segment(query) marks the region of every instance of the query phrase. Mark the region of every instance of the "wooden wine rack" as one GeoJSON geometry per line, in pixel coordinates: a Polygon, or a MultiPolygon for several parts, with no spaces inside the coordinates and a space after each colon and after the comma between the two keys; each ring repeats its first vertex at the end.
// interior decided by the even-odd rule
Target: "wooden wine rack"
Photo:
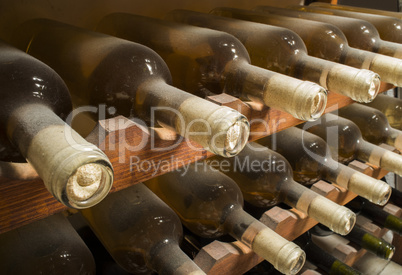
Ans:
{"type": "MultiPolygon", "coordinates": [[[[212,155],[197,144],[184,140],[180,141],[181,137],[166,129],[149,129],[135,123],[124,117],[120,116],[111,119],[100,121],[97,126],[90,134],[87,139],[100,147],[109,158],[113,166],[115,178],[111,192],[117,191],[181,167],[186,164],[207,158],[212,155]],[[159,169],[152,168],[155,163],[160,164],[159,169]],[[172,147],[168,150],[159,150],[156,148],[167,148],[172,147]],[[135,149],[141,145],[142,149],[135,149]]],[[[24,180],[15,175],[4,175],[0,176],[0,233],[5,232],[58,212],[66,210],[65,206],[55,200],[46,189],[41,179],[37,178],[28,180],[24,180]]],[[[250,141],[252,141],[298,124],[303,122],[286,113],[254,103],[246,103],[226,94],[214,96],[207,98],[216,103],[234,108],[246,115],[251,123],[251,130],[250,141]]],[[[332,111],[352,103],[350,98],[330,92],[326,112],[332,111]]],[[[3,163],[0,167],[3,174],[11,169],[2,168],[3,163]]],[[[387,90],[390,86],[384,84],[382,90],[387,90]]]]}
{"type": "MultiPolygon", "coordinates": [[[[154,129],[146,128],[124,117],[120,116],[110,119],[100,121],[87,139],[97,145],[106,153],[113,165],[115,178],[111,192],[117,191],[180,167],[189,163],[208,158],[211,154],[196,144],[183,140],[173,132],[162,128],[154,129]],[[157,169],[151,165],[155,163],[164,164],[157,169]],[[160,150],[151,148],[166,148],[172,147],[168,150],[160,150]]],[[[18,174],[10,173],[9,177],[0,176],[0,234],[61,211],[66,210],[65,206],[55,200],[46,189],[41,179],[37,178],[31,179],[18,178],[18,174]]],[[[210,274],[242,274],[263,260],[240,242],[226,243],[215,241],[202,248],[194,259],[197,264],[210,274]]],[[[243,102],[236,98],[225,94],[207,98],[218,104],[231,107],[246,115],[251,123],[251,129],[250,142],[298,124],[302,122],[285,113],[250,102],[243,102]]],[[[275,207],[268,211],[261,217],[261,221],[281,235],[291,241],[318,223],[295,209],[285,210],[275,207]]],[[[356,196],[338,186],[319,181],[312,186],[313,190],[340,204],[344,205],[356,196]]],[[[354,102],[347,97],[333,93],[329,93],[326,113],[348,105],[354,102]]],[[[350,165],[374,177],[379,178],[385,175],[386,171],[354,161],[350,165]]],[[[381,91],[388,90],[391,86],[383,84],[381,91]]],[[[2,173],[10,171],[8,166],[2,173]]],[[[32,173],[28,172],[24,173],[32,177],[32,173]]]]}

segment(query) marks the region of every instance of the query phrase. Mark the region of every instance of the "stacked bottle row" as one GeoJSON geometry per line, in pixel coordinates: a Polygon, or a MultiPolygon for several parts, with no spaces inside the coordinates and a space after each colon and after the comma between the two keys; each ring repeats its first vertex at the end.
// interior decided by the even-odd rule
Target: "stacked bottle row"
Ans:
{"type": "MultiPolygon", "coordinates": [[[[59,74],[66,83],[75,106],[105,104],[109,113],[104,117],[120,115],[141,118],[152,125],[157,124],[173,130],[218,155],[230,157],[241,151],[248,139],[249,127],[247,119],[237,111],[206,101],[205,96],[224,92],[248,100],[256,101],[289,113],[301,120],[315,120],[320,117],[326,107],[326,90],[346,95],[359,102],[370,102],[376,97],[380,85],[379,74],[383,81],[399,86],[399,73],[401,62],[398,58],[398,44],[378,40],[378,45],[357,50],[362,45],[351,44],[354,48],[348,47],[343,35],[337,28],[330,32],[322,26],[299,21],[271,14],[280,10],[264,7],[260,13],[222,8],[216,9],[209,14],[178,10],[170,12],[163,21],[130,14],[111,14],[102,19],[94,32],[54,21],[43,19],[29,20],[16,29],[10,43],[50,66],[57,74],[47,67],[40,69],[50,74],[45,80],[26,68],[20,72],[29,75],[28,79],[15,81],[11,68],[5,65],[11,60],[21,68],[30,64],[44,67],[44,64],[2,43],[4,78],[6,98],[20,89],[18,95],[31,101],[28,105],[7,103],[2,116],[2,126],[6,135],[2,136],[2,161],[22,160],[22,156],[32,164],[52,194],[69,207],[84,208],[95,204],[105,197],[113,181],[112,167],[105,155],[92,145],[87,143],[58,118],[65,119],[71,112],[66,87],[61,79],[46,85],[41,83],[50,77],[57,79],[59,74]],[[338,39],[325,39],[325,47],[315,45],[306,33],[318,29],[314,39],[322,39],[320,32],[337,34],[338,39]],[[40,126],[32,118],[40,115],[45,123],[40,126]],[[226,17],[233,17],[266,23],[260,24],[226,17]],[[65,159],[62,166],[59,159],[52,159],[49,155],[65,159]],[[9,79],[27,86],[22,88],[9,79]],[[68,145],[67,134],[74,142],[68,145]],[[301,24],[307,31],[297,30],[301,24]],[[80,154],[81,161],[76,160],[75,154],[80,154]],[[52,89],[57,89],[60,94],[56,96],[52,89]],[[64,139],[64,145],[54,145],[64,139]],[[53,112],[46,115],[48,106],[53,112]],[[34,84],[36,91],[28,90],[34,84]],[[57,136],[56,129],[62,128],[57,136]],[[30,137],[24,141],[21,136],[30,137]]],[[[294,15],[290,10],[283,10],[286,15],[294,15]]],[[[340,26],[350,41],[347,29],[340,26]]],[[[334,25],[338,19],[329,22],[334,25]]]]}
{"type": "MultiPolygon", "coordinates": [[[[313,218],[335,232],[358,240],[364,234],[354,227],[356,210],[367,214],[375,221],[399,234],[402,234],[402,220],[390,215],[384,215],[384,211],[365,200],[354,200],[347,208],[336,204],[293,180],[293,176],[300,182],[308,185],[321,178],[353,191],[380,205],[385,205],[391,193],[391,189],[386,183],[371,178],[333,160],[330,154],[329,146],[319,137],[301,129],[313,123],[318,132],[325,132],[326,127],[315,122],[308,122],[304,125],[288,129],[254,143],[250,143],[236,156],[232,158],[215,157],[205,162],[193,164],[180,170],[174,171],[110,195],[97,205],[80,211],[109,252],[118,263],[131,272],[137,273],[143,270],[154,270],[159,273],[176,274],[203,273],[178,247],[182,238],[181,223],[193,233],[203,238],[215,238],[227,234],[243,243],[283,273],[290,274],[296,273],[303,265],[305,254],[296,244],[286,240],[243,210],[243,198],[247,203],[259,207],[268,208],[282,202],[313,218]],[[277,153],[263,145],[272,147],[274,143],[277,153]]],[[[355,144],[382,152],[381,148],[362,140],[359,128],[350,121],[339,117],[328,119],[334,114],[326,114],[322,119],[336,124],[341,129],[350,129],[347,133],[355,132],[351,137],[357,137],[355,144]]],[[[369,249],[383,257],[390,258],[393,252],[391,245],[381,245],[380,240],[365,236],[371,241],[364,248],[369,249]]],[[[346,109],[361,106],[355,103],[346,109]]],[[[341,145],[340,149],[350,149],[350,147],[341,145]]],[[[338,140],[344,140],[341,132],[338,140]]],[[[303,247],[306,252],[311,248],[303,247]]]]}
{"type": "MultiPolygon", "coordinates": [[[[286,274],[296,274],[303,266],[305,258],[326,272],[340,274],[360,274],[359,272],[341,262],[320,248],[311,240],[310,232],[322,235],[323,230],[313,230],[290,242],[284,239],[242,209],[244,191],[236,183],[242,182],[241,178],[236,182],[205,163],[198,163],[184,171],[175,171],[153,179],[144,184],[140,183],[121,191],[111,194],[96,206],[81,210],[81,214],[116,263],[120,265],[119,269],[136,274],[149,274],[153,272],[160,274],[206,274],[191,259],[192,254],[198,250],[181,250],[180,245],[183,241],[182,223],[185,227],[186,240],[192,239],[192,248],[196,247],[207,238],[215,238],[228,234],[243,243],[268,261],[276,270],[286,274]]],[[[50,273],[55,274],[95,274],[94,262],[91,253],[63,215],[58,214],[0,235],[2,242],[0,253],[2,257],[0,268],[4,274],[50,273]]],[[[323,225],[328,220],[334,221],[332,231],[340,233],[354,243],[381,258],[388,260],[392,258],[395,248],[389,243],[354,225],[354,213],[349,208],[361,215],[366,215],[380,226],[388,228],[398,234],[402,234],[402,220],[388,213],[364,199],[355,199],[345,207],[337,205],[306,188],[301,195],[296,185],[294,190],[281,190],[287,204],[297,197],[297,205],[306,205],[313,215],[325,208],[327,218],[323,219],[323,225]]],[[[288,175],[290,167],[281,168],[279,164],[283,160],[276,154],[277,159],[274,163],[277,167],[273,176],[280,174],[288,175]]],[[[255,192],[255,198],[267,202],[262,193],[255,192]]],[[[325,235],[332,234],[329,229],[325,229],[325,235]]]]}
{"type": "MultiPolygon", "coordinates": [[[[341,206],[310,190],[308,186],[321,179],[342,187],[364,198],[359,208],[363,213],[366,205],[385,205],[394,193],[389,185],[350,168],[346,165],[356,159],[402,175],[402,156],[379,146],[382,142],[401,150],[402,144],[400,103],[383,96],[377,96],[382,81],[401,86],[402,53],[399,41],[387,42],[378,23],[354,19],[320,15],[321,8],[298,7],[291,9],[260,7],[255,12],[218,7],[209,14],[182,10],[170,11],[163,20],[128,14],[111,14],[103,18],[93,31],[45,19],[30,20],[17,28],[8,43],[0,42],[2,108],[0,112],[0,160],[5,161],[28,161],[36,170],[50,192],[65,205],[79,209],[97,236],[116,261],[130,272],[143,273],[154,271],[164,274],[203,274],[202,270],[179,248],[183,233],[181,223],[191,232],[203,238],[215,238],[226,234],[244,244],[283,273],[294,274],[302,267],[309,249],[305,241],[290,242],[243,210],[243,199],[250,205],[266,208],[282,203],[296,209],[337,233],[357,238],[364,234],[354,227],[356,214],[347,207],[341,206]],[[120,115],[143,120],[149,126],[165,127],[195,142],[216,155],[203,163],[196,163],[107,196],[113,181],[113,168],[106,155],[69,127],[72,117],[72,107],[98,107],[103,104],[108,111],[103,118],[120,115]],[[214,104],[205,97],[225,92],[246,101],[254,101],[285,112],[307,122],[246,145],[250,131],[248,119],[236,110],[214,104]],[[327,100],[327,90],[347,96],[368,106],[356,103],[333,113],[323,114],[327,100]]],[[[386,226],[400,234],[402,230],[401,221],[395,217],[383,218],[386,226]]]]}

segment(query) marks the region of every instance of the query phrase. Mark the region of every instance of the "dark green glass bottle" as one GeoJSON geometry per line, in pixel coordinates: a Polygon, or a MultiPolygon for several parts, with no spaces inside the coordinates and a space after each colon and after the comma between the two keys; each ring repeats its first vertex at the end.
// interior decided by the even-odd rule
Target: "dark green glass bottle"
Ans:
{"type": "Polygon", "coordinates": [[[391,244],[382,239],[375,236],[369,233],[360,227],[361,226],[356,225],[349,234],[344,237],[357,244],[361,247],[373,253],[377,256],[387,260],[391,259],[395,251],[395,247],[391,244]]]}
{"type": "Polygon", "coordinates": [[[300,246],[304,250],[306,254],[307,260],[314,264],[321,269],[329,274],[338,275],[357,275],[361,274],[361,273],[349,266],[337,259],[333,256],[313,243],[310,231],[305,233],[293,241],[300,246]]]}
{"type": "Polygon", "coordinates": [[[367,217],[381,226],[391,230],[396,233],[400,235],[402,234],[402,219],[395,216],[384,211],[381,207],[377,206],[362,198],[356,198],[352,201],[345,205],[355,212],[358,212],[367,217]]]}

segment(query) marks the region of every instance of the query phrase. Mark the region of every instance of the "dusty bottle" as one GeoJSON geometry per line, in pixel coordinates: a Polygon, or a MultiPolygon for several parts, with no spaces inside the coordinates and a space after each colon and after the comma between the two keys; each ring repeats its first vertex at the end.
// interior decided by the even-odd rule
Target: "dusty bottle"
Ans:
{"type": "Polygon", "coordinates": [[[362,102],[370,102],[377,94],[380,83],[379,76],[371,71],[362,70],[310,56],[307,54],[307,50],[301,38],[295,33],[287,29],[251,22],[202,13],[184,10],[175,10],[167,14],[165,18],[174,21],[213,29],[230,33],[238,38],[248,50],[252,64],[264,68],[304,80],[312,81],[333,92],[339,93],[348,96],[357,101],[362,102]]]}
{"type": "Polygon", "coordinates": [[[177,170],[150,180],[144,183],[172,208],[176,211],[186,227],[195,234],[205,238],[212,238],[228,234],[250,247],[254,252],[273,264],[276,269],[286,274],[296,274],[304,264],[305,254],[300,248],[282,237],[251,216],[242,209],[243,197],[239,187],[230,178],[202,162],[197,162],[182,170],[177,170]]]}
{"type": "Polygon", "coordinates": [[[382,112],[387,118],[391,126],[397,129],[402,130],[402,100],[394,97],[381,94],[376,97],[375,101],[371,102],[368,106],[375,108],[382,112]]]}
{"type": "Polygon", "coordinates": [[[2,260],[0,262],[0,269],[2,274],[63,274],[67,275],[74,274],[84,275],[95,274],[95,263],[91,252],[63,214],[57,214],[7,232],[0,235],[0,255],[2,260]]]}
{"type": "Polygon", "coordinates": [[[382,239],[375,236],[369,233],[359,226],[357,224],[352,230],[346,237],[348,239],[353,242],[357,244],[362,248],[366,249],[366,250],[371,252],[377,256],[384,259],[389,260],[393,257],[395,251],[395,247],[391,244],[382,239]]]}
{"type": "Polygon", "coordinates": [[[375,26],[379,33],[382,39],[398,43],[402,43],[402,21],[401,19],[390,16],[376,14],[372,14],[342,10],[330,9],[321,7],[307,6],[291,6],[293,8],[306,11],[311,12],[321,13],[329,15],[336,15],[340,16],[345,17],[355,18],[368,21],[375,26]]]}
{"type": "Polygon", "coordinates": [[[72,107],[68,90],[61,78],[48,66],[23,52],[0,41],[0,94],[1,98],[0,119],[0,161],[22,161],[27,160],[34,168],[44,182],[46,187],[53,196],[65,205],[75,208],[82,208],[91,206],[104,198],[110,190],[113,180],[113,171],[112,166],[107,157],[101,150],[80,136],[63,121],[70,114],[72,107]]]}
{"type": "Polygon", "coordinates": [[[356,270],[337,259],[333,256],[324,250],[319,247],[312,241],[310,232],[306,232],[306,233],[297,238],[294,242],[296,243],[306,252],[307,260],[314,264],[321,269],[329,274],[348,275],[357,275],[362,274],[356,270]]]}
{"type": "Polygon", "coordinates": [[[174,85],[202,96],[224,92],[239,97],[260,102],[266,105],[289,113],[302,120],[316,120],[322,113],[326,104],[326,92],[322,87],[314,83],[303,81],[251,65],[247,51],[240,41],[226,33],[172,22],[129,14],[115,13],[104,17],[99,24],[97,30],[145,45],[156,51],[167,63],[172,74],[174,85]]]}
{"type": "Polygon", "coordinates": [[[358,126],[349,120],[327,112],[319,122],[313,125],[308,123],[301,127],[305,130],[319,136],[326,141],[330,148],[333,157],[343,163],[348,163],[353,160],[357,159],[361,161],[369,163],[402,176],[402,156],[378,146],[364,140],[358,126]]]}
{"type": "Polygon", "coordinates": [[[333,25],[325,23],[303,19],[272,14],[256,11],[251,11],[228,8],[217,8],[212,11],[213,14],[256,22],[283,27],[287,28],[297,33],[303,40],[307,48],[309,55],[335,62],[341,63],[347,65],[361,69],[367,69],[379,74],[382,81],[390,83],[398,86],[402,86],[402,79],[400,76],[402,73],[402,60],[396,58],[354,48],[350,47],[345,36],[340,29],[333,25]]]}
{"type": "Polygon", "coordinates": [[[393,215],[388,213],[381,208],[373,204],[368,201],[361,198],[356,198],[346,205],[355,212],[357,212],[367,217],[373,221],[377,223],[383,227],[387,228],[400,235],[402,234],[402,219],[399,218],[393,215]]]}
{"type": "Polygon", "coordinates": [[[148,121],[153,117],[155,122],[174,130],[183,136],[188,137],[214,153],[224,156],[232,156],[239,152],[246,142],[249,132],[248,120],[238,112],[230,108],[217,105],[171,86],[171,76],[165,63],[155,52],[144,46],[121,39],[90,31],[54,21],[43,19],[35,19],[26,22],[17,29],[13,41],[15,45],[48,64],[61,75],[69,87],[71,92],[77,98],[76,105],[93,105],[106,104],[107,109],[114,106],[115,110],[113,115],[136,116],[148,121]]]}
{"type": "Polygon", "coordinates": [[[357,12],[372,14],[384,15],[402,19],[402,14],[399,12],[395,12],[384,10],[368,8],[359,7],[355,6],[343,5],[334,5],[329,3],[319,2],[313,2],[308,5],[318,7],[335,9],[340,10],[354,11],[357,12]]]}
{"type": "Polygon", "coordinates": [[[296,127],[292,127],[265,138],[259,140],[258,142],[273,149],[286,158],[292,166],[295,180],[306,185],[310,185],[321,179],[337,184],[379,205],[384,205],[388,200],[391,194],[391,187],[383,181],[377,180],[340,163],[339,163],[332,158],[330,150],[324,140],[319,137],[304,131],[296,127]]]}
{"type": "Polygon", "coordinates": [[[386,117],[384,114],[376,109],[360,104],[351,104],[351,105],[338,109],[338,113],[339,115],[352,121],[358,126],[362,134],[363,138],[369,142],[374,144],[379,145],[383,143],[393,146],[398,150],[402,151],[402,131],[395,129],[390,126],[386,117]]]}
{"type": "Polygon", "coordinates": [[[117,263],[129,272],[137,274],[147,274],[154,270],[160,274],[206,274],[178,247],[183,235],[181,221],[174,212],[150,190],[142,182],[121,191],[110,194],[104,201],[94,207],[80,211],[94,232],[117,263]]]}
{"type": "Polygon", "coordinates": [[[226,161],[230,163],[230,168],[226,167],[220,170],[238,184],[246,201],[258,207],[270,207],[280,202],[284,202],[289,206],[293,207],[316,220],[320,223],[325,225],[335,232],[343,235],[348,234],[354,225],[356,217],[351,211],[318,194],[293,180],[292,168],[285,158],[279,154],[263,146],[253,142],[248,144],[239,155],[226,161]]]}
{"type": "Polygon", "coordinates": [[[291,8],[286,9],[267,6],[260,6],[257,10],[274,14],[282,15],[327,23],[337,26],[343,33],[346,36],[348,43],[351,47],[374,52],[398,58],[402,58],[402,46],[401,44],[383,40],[380,37],[380,35],[374,25],[367,21],[358,19],[332,15],[331,17],[325,14],[309,12],[291,8]]]}

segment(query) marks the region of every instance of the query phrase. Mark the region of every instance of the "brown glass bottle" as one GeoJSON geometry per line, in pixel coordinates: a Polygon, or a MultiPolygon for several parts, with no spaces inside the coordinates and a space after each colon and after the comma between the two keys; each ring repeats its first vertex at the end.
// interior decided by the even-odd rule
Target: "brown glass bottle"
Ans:
{"type": "Polygon", "coordinates": [[[213,103],[180,90],[170,85],[171,77],[168,68],[161,58],[152,50],[144,46],[121,39],[90,31],[54,21],[43,19],[34,19],[26,22],[15,31],[13,43],[30,54],[45,62],[57,71],[63,78],[69,87],[72,94],[79,99],[76,105],[95,105],[104,104],[115,109],[114,115],[137,116],[148,121],[153,117],[153,121],[176,131],[183,136],[192,139],[214,153],[224,156],[232,156],[239,152],[247,141],[249,130],[249,126],[246,118],[238,112],[230,108],[217,105],[213,103]]]}
{"type": "Polygon", "coordinates": [[[261,102],[268,106],[285,111],[302,120],[316,120],[322,113],[326,104],[326,97],[324,89],[316,84],[296,79],[251,65],[248,53],[239,40],[229,34],[213,30],[130,14],[116,13],[104,17],[99,24],[97,30],[112,35],[146,45],[156,51],[167,62],[173,77],[173,82],[175,86],[202,96],[210,94],[224,92],[231,95],[261,102]]]}
{"type": "Polygon", "coordinates": [[[279,154],[257,143],[251,142],[236,157],[226,160],[221,158],[218,162],[218,169],[236,182],[242,191],[245,200],[251,204],[260,207],[271,207],[279,202],[283,202],[289,206],[293,207],[316,220],[320,223],[328,227],[335,232],[343,235],[348,234],[353,227],[356,219],[355,214],[346,208],[335,203],[293,180],[293,174],[291,166],[285,158],[279,154]],[[226,161],[231,166],[225,165],[221,165],[226,161]]]}
{"type": "Polygon", "coordinates": [[[395,12],[384,10],[378,9],[366,8],[354,6],[342,5],[337,5],[339,4],[334,5],[329,3],[319,2],[313,2],[308,5],[318,7],[335,9],[338,10],[343,10],[359,12],[364,13],[373,14],[384,15],[397,18],[402,19],[402,14],[399,12],[395,12]]]}
{"type": "Polygon", "coordinates": [[[274,265],[276,269],[286,274],[296,274],[304,264],[304,252],[297,246],[283,238],[247,213],[242,209],[243,197],[239,188],[233,180],[203,162],[198,162],[181,170],[177,170],[150,180],[144,183],[173,209],[179,216],[186,227],[195,234],[205,238],[212,238],[228,234],[250,247],[253,251],[274,265]]]}
{"type": "Polygon", "coordinates": [[[28,274],[53,274],[57,275],[62,274],[68,275],[72,274],[83,275],[95,274],[95,263],[91,252],[63,214],[57,214],[29,224],[0,235],[0,255],[1,259],[0,264],[0,272],[3,274],[23,275],[28,274]]]}
{"type": "Polygon", "coordinates": [[[80,211],[99,239],[117,263],[129,272],[137,274],[148,274],[155,270],[159,274],[190,274],[194,275],[205,274],[179,247],[183,235],[181,222],[174,212],[150,190],[142,182],[133,186],[111,194],[103,201],[94,207],[80,211]]]}
{"type": "Polygon", "coordinates": [[[384,114],[376,109],[360,104],[355,103],[337,110],[339,115],[352,121],[358,126],[362,134],[363,138],[369,142],[377,145],[381,145],[383,143],[393,146],[400,151],[402,151],[402,131],[392,128],[389,124],[387,119],[384,114]]]}
{"type": "Polygon", "coordinates": [[[349,45],[352,47],[368,51],[370,51],[398,58],[402,58],[402,45],[398,43],[382,40],[375,26],[367,21],[358,19],[332,15],[331,17],[325,14],[309,12],[291,8],[286,9],[267,6],[259,6],[256,10],[280,15],[300,18],[310,20],[322,22],[334,25],[340,29],[346,37],[349,45]]]}
{"type": "Polygon", "coordinates": [[[402,21],[401,19],[390,16],[376,14],[372,14],[342,10],[331,9],[319,7],[309,6],[291,6],[293,8],[306,11],[311,12],[321,13],[329,15],[336,15],[340,16],[345,17],[355,18],[368,21],[375,26],[379,33],[381,38],[385,40],[394,42],[398,43],[402,43],[402,21]]]}
{"type": "Polygon", "coordinates": [[[174,21],[213,29],[230,33],[240,40],[249,52],[251,63],[254,65],[301,79],[314,82],[333,92],[339,93],[348,96],[357,101],[362,102],[370,102],[377,94],[380,83],[379,76],[371,71],[362,70],[317,58],[308,55],[304,43],[298,35],[288,29],[213,15],[185,10],[175,10],[168,13],[165,19],[174,21]]]}
{"type": "Polygon", "coordinates": [[[330,150],[324,140],[319,137],[304,131],[296,127],[292,127],[257,141],[265,146],[272,148],[287,159],[292,167],[295,180],[306,185],[310,185],[319,180],[325,180],[332,183],[335,183],[379,205],[384,205],[388,200],[391,194],[391,187],[384,182],[373,178],[357,171],[334,160],[331,155],[330,150]]]}
{"type": "Polygon", "coordinates": [[[382,112],[387,118],[390,125],[395,128],[401,130],[402,130],[402,100],[394,97],[381,94],[376,97],[375,101],[371,102],[368,106],[375,108],[382,112]]]}
{"type": "Polygon", "coordinates": [[[362,69],[367,69],[380,74],[381,80],[398,86],[402,86],[402,80],[400,76],[402,73],[402,60],[395,58],[383,55],[350,47],[345,36],[340,29],[333,25],[304,19],[283,16],[261,12],[227,8],[216,8],[211,13],[223,16],[283,27],[291,30],[297,33],[303,40],[307,48],[309,55],[335,62],[362,69]]]}
{"type": "Polygon", "coordinates": [[[309,132],[319,136],[327,142],[335,159],[343,163],[348,163],[355,159],[370,163],[376,166],[384,168],[384,169],[402,176],[402,156],[378,146],[364,140],[358,126],[349,120],[330,113],[328,113],[323,116],[321,120],[315,124],[307,123],[300,127],[309,132]]]}
{"type": "Polygon", "coordinates": [[[45,184],[50,193],[61,202],[69,207],[78,208],[88,207],[102,200],[110,190],[113,180],[113,171],[112,166],[107,157],[101,150],[81,137],[64,122],[71,111],[72,106],[68,90],[61,78],[48,66],[36,59],[0,40],[0,94],[1,98],[0,119],[0,161],[22,161],[27,160],[34,168],[45,184]]]}

